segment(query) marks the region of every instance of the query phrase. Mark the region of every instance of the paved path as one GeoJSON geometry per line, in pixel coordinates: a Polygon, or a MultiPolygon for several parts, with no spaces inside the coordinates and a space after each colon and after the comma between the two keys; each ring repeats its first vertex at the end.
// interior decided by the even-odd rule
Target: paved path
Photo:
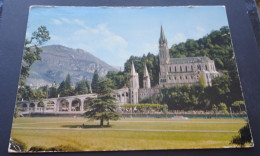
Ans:
{"type": "Polygon", "coordinates": [[[86,129],[78,128],[39,128],[23,127],[13,127],[13,129],[20,129],[37,130],[72,130],[89,131],[132,131],[149,132],[185,132],[202,133],[237,133],[237,131],[216,131],[200,130],[161,130],[145,129],[113,129],[91,128],[86,129]]]}

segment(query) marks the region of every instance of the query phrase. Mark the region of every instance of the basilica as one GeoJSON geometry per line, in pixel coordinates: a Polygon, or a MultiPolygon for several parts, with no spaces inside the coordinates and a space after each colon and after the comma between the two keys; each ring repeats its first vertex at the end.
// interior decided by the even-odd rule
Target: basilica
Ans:
{"type": "Polygon", "coordinates": [[[113,96],[117,98],[117,103],[120,105],[128,103],[135,104],[144,99],[151,97],[158,96],[160,93],[160,89],[165,87],[168,88],[173,87],[179,85],[193,85],[199,83],[199,77],[203,77],[207,87],[212,85],[212,81],[215,77],[220,76],[220,73],[216,70],[214,61],[205,56],[199,57],[172,58],[170,57],[167,40],[164,33],[162,26],[161,28],[159,43],[159,59],[160,69],[159,80],[159,84],[151,88],[150,77],[146,65],[144,65],[144,69],[143,84],[142,88],[139,88],[139,76],[135,69],[134,63],[132,61],[131,70],[129,84],[129,88],[124,88],[117,90],[115,90],[113,96]]]}

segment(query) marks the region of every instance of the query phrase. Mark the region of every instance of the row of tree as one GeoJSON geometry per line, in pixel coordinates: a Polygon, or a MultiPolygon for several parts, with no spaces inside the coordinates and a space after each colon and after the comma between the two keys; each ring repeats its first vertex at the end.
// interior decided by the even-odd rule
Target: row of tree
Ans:
{"type": "Polygon", "coordinates": [[[75,87],[73,86],[72,85],[70,75],[68,74],[65,80],[61,82],[58,86],[55,83],[53,86],[49,87],[48,85],[40,87],[37,89],[32,89],[30,86],[26,85],[20,86],[18,90],[17,99],[18,102],[23,100],[27,101],[44,99],[45,98],[50,98],[70,96],[77,95],[86,94],[91,92],[90,86],[87,80],[84,80],[77,82],[75,87]]]}

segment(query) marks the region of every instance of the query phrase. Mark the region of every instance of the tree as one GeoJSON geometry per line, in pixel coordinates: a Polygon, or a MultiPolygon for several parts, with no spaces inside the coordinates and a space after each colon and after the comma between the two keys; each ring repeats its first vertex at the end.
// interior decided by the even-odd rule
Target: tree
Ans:
{"type": "Polygon", "coordinates": [[[241,114],[241,106],[244,106],[245,105],[244,101],[237,101],[233,102],[232,106],[235,107],[239,107],[239,110],[241,114]]]}
{"type": "Polygon", "coordinates": [[[57,88],[53,87],[50,87],[49,90],[49,98],[54,98],[58,96],[58,92],[57,88]]]}
{"type": "Polygon", "coordinates": [[[70,75],[69,73],[66,77],[65,81],[63,81],[61,82],[59,87],[58,89],[58,93],[59,93],[61,97],[68,96],[70,96],[74,94],[73,91],[72,87],[71,86],[71,80],[70,75]]]}
{"type": "Polygon", "coordinates": [[[218,107],[214,104],[213,103],[212,110],[215,115],[216,116],[218,109],[218,107]]]}
{"type": "Polygon", "coordinates": [[[35,94],[34,90],[31,89],[31,87],[26,85],[27,86],[19,86],[18,91],[17,97],[17,101],[21,101],[25,100],[26,101],[30,101],[34,99],[35,98],[35,94]]]}
{"type": "Polygon", "coordinates": [[[42,99],[41,98],[37,106],[40,107],[44,107],[44,104],[42,99]]]}
{"type": "Polygon", "coordinates": [[[233,136],[233,138],[230,143],[231,144],[236,144],[241,146],[242,147],[247,143],[253,144],[252,139],[252,138],[251,134],[250,129],[248,122],[246,125],[239,130],[239,134],[237,136],[233,136]]]}
{"type": "Polygon", "coordinates": [[[228,115],[229,114],[227,108],[226,104],[224,103],[220,103],[219,106],[219,108],[222,112],[223,113],[226,115],[228,115]]]}
{"type": "Polygon", "coordinates": [[[15,104],[14,114],[14,118],[18,118],[19,116],[19,110],[17,106],[15,104]]]}
{"type": "Polygon", "coordinates": [[[219,103],[223,102],[228,105],[229,108],[231,105],[231,103],[229,103],[230,99],[230,86],[231,80],[229,76],[230,75],[225,74],[220,77],[217,77],[212,80],[212,85],[209,90],[207,94],[211,101],[211,103],[219,103]]]}
{"type": "Polygon", "coordinates": [[[97,90],[99,77],[98,72],[99,71],[95,70],[93,76],[91,86],[93,92],[96,93],[97,90]]]}
{"type": "Polygon", "coordinates": [[[61,97],[66,96],[64,95],[65,87],[65,83],[66,82],[62,81],[59,86],[58,91],[58,92],[61,97]]]}
{"type": "Polygon", "coordinates": [[[107,121],[107,125],[109,126],[109,120],[118,120],[120,116],[120,115],[117,111],[116,113],[117,107],[117,106],[115,103],[115,98],[111,96],[112,91],[111,86],[112,88],[112,81],[109,79],[105,78],[98,80],[96,91],[98,93],[98,97],[97,98],[89,99],[88,104],[89,102],[89,108],[87,112],[85,114],[86,117],[91,119],[100,120],[100,127],[103,127],[103,122],[106,121],[107,121]]]}
{"type": "Polygon", "coordinates": [[[29,76],[29,72],[30,68],[35,61],[41,61],[41,57],[40,54],[42,51],[39,47],[41,46],[49,40],[50,40],[49,32],[45,26],[40,26],[37,31],[33,32],[31,38],[29,39],[25,39],[25,42],[23,55],[21,71],[20,75],[19,84],[20,86],[24,86],[25,85],[24,80],[29,76]]]}
{"type": "Polygon", "coordinates": [[[86,83],[87,85],[86,81],[79,81],[81,82],[77,82],[74,93],[76,94],[74,95],[78,95],[85,94],[89,91],[88,90],[87,86],[86,83]]]}

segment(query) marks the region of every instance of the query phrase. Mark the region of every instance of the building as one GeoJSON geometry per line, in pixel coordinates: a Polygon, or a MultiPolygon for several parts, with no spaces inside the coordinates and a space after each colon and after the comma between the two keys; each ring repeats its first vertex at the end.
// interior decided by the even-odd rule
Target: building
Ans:
{"type": "Polygon", "coordinates": [[[176,86],[181,85],[194,85],[199,83],[199,78],[203,76],[207,87],[212,85],[212,80],[221,74],[216,70],[214,61],[205,56],[199,57],[172,58],[170,57],[167,40],[164,33],[162,26],[161,29],[159,43],[159,56],[160,68],[159,83],[157,86],[151,87],[150,78],[146,65],[144,65],[144,69],[143,84],[142,88],[139,88],[139,81],[138,74],[135,70],[134,63],[132,62],[130,78],[129,84],[129,88],[120,89],[114,92],[114,97],[116,97],[119,105],[127,103],[137,104],[139,101],[149,97],[156,96],[160,95],[160,88],[168,87],[167,88],[176,86]]]}
{"type": "MultiPolygon", "coordinates": [[[[135,67],[132,61],[129,82],[129,87],[122,88],[114,91],[112,95],[116,98],[116,102],[119,106],[125,104],[129,103],[134,104],[138,104],[142,100],[152,97],[156,97],[160,96],[160,89],[172,87],[180,85],[194,85],[199,83],[199,78],[203,76],[207,86],[211,86],[214,78],[221,74],[216,70],[214,61],[205,56],[201,57],[170,58],[167,40],[164,33],[162,26],[159,41],[159,55],[160,67],[159,84],[155,86],[151,87],[150,76],[145,63],[144,66],[143,85],[141,89],[139,83],[139,74],[135,71],[135,67]]],[[[90,98],[97,98],[97,94],[84,94],[86,95],[81,95],[65,97],[61,97],[48,99],[43,99],[43,106],[41,106],[39,101],[32,101],[22,102],[17,105],[25,113],[45,113],[68,114],[79,114],[83,113],[88,104],[84,101],[90,98]]]]}

